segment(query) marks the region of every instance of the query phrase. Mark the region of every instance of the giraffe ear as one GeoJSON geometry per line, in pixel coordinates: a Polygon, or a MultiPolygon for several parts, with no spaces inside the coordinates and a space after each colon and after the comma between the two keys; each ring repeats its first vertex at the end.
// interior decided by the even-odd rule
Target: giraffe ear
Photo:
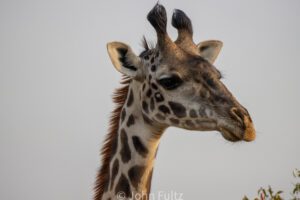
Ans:
{"type": "Polygon", "coordinates": [[[213,64],[219,53],[223,45],[224,44],[220,41],[216,40],[209,40],[201,42],[197,45],[197,47],[201,56],[212,64],[213,64]]]}
{"type": "Polygon", "coordinates": [[[139,66],[141,66],[141,59],[137,56],[134,53],[130,47],[126,44],[119,42],[112,42],[107,44],[107,50],[113,65],[120,72],[130,77],[134,78],[138,75],[139,71],[139,66]]]}

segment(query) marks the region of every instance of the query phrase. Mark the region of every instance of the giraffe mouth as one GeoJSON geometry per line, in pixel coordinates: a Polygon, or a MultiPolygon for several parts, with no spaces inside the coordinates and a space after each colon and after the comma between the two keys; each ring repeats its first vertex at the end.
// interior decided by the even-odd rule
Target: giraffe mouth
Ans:
{"type": "Polygon", "coordinates": [[[226,140],[233,142],[241,141],[250,142],[254,140],[255,140],[256,134],[256,132],[253,124],[250,117],[245,117],[244,121],[243,126],[239,125],[232,126],[224,125],[219,125],[218,130],[226,140]]]}
{"type": "Polygon", "coordinates": [[[212,131],[216,130],[217,124],[214,120],[197,120],[192,124],[183,124],[183,127],[188,130],[197,131],[212,131]]]}
{"type": "Polygon", "coordinates": [[[240,141],[243,140],[242,134],[241,136],[237,135],[238,134],[228,128],[224,127],[220,127],[219,130],[224,138],[229,141],[234,142],[240,141]]]}

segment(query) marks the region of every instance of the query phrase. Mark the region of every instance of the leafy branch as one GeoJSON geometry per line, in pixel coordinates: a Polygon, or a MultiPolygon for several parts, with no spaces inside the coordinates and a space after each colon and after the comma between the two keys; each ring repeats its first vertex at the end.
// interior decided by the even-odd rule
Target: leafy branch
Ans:
{"type": "MultiPolygon", "coordinates": [[[[274,192],[271,186],[268,186],[268,188],[264,188],[262,187],[257,191],[258,197],[257,197],[253,200],[284,200],[282,196],[280,195],[284,192],[280,190],[276,192],[274,192]]],[[[300,184],[299,182],[295,184],[294,183],[294,187],[291,193],[291,199],[289,200],[300,200],[300,184]]],[[[300,170],[296,169],[295,169],[293,173],[293,176],[298,180],[300,177],[300,170]]],[[[246,196],[244,196],[243,200],[248,200],[250,199],[246,196]]]]}

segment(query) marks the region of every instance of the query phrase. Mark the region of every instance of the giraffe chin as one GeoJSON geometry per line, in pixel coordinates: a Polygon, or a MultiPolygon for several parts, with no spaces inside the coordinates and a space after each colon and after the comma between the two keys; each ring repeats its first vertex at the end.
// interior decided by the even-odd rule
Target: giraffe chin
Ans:
{"type": "Polygon", "coordinates": [[[222,134],[223,138],[231,142],[235,142],[242,141],[243,139],[243,135],[242,133],[238,134],[239,133],[234,133],[234,132],[225,127],[222,127],[218,128],[218,129],[221,134],[222,134]]]}

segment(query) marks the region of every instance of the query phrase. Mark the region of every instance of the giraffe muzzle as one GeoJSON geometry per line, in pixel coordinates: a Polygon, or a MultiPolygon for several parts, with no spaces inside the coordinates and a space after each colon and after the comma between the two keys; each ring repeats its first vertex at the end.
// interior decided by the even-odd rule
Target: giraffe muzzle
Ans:
{"type": "Polygon", "coordinates": [[[244,123],[246,127],[244,134],[243,140],[249,142],[255,140],[256,136],[256,132],[254,126],[250,117],[246,116],[245,118],[244,116],[244,123]]]}
{"type": "Polygon", "coordinates": [[[256,136],[256,132],[252,121],[250,116],[247,110],[245,109],[242,110],[237,108],[238,107],[233,107],[232,109],[231,107],[230,113],[232,118],[237,121],[241,124],[244,130],[243,136],[243,140],[249,142],[255,140],[256,136]]]}

